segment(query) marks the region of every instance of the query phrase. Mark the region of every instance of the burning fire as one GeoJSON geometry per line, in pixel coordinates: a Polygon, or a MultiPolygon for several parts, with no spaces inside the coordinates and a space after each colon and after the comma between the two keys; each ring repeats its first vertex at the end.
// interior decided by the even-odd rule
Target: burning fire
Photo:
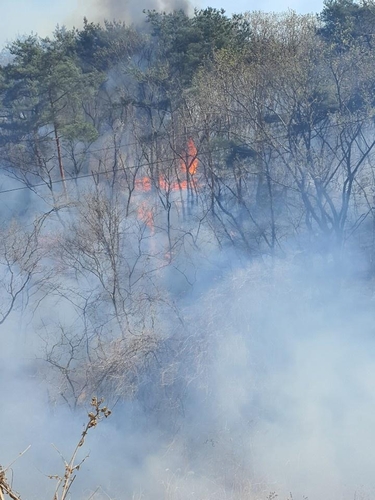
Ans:
{"type": "MultiPolygon", "coordinates": [[[[171,179],[162,174],[159,177],[158,187],[165,191],[176,191],[180,190],[183,191],[196,186],[195,180],[193,177],[197,172],[198,166],[197,149],[192,138],[189,138],[187,146],[187,150],[185,159],[181,159],[180,164],[181,172],[184,174],[188,173],[191,178],[187,179],[185,174],[183,180],[181,179],[177,178],[171,179]]],[[[135,191],[148,192],[152,190],[152,183],[150,177],[146,176],[135,180],[135,191]]]]}
{"type": "Polygon", "coordinates": [[[197,151],[196,147],[192,138],[190,138],[188,142],[188,147],[186,161],[182,161],[181,164],[181,168],[182,172],[186,173],[188,171],[190,175],[195,175],[197,171],[198,166],[197,151]]]}
{"type": "MultiPolygon", "coordinates": [[[[178,191],[185,191],[196,187],[196,181],[194,177],[197,172],[198,166],[197,149],[192,138],[189,138],[187,145],[187,150],[185,153],[185,158],[181,157],[180,166],[180,177],[176,171],[174,176],[170,176],[170,172],[165,174],[159,174],[158,187],[165,192],[178,191]]],[[[154,232],[154,215],[149,203],[146,199],[140,203],[137,209],[137,214],[138,220],[142,221],[150,230],[152,235],[154,232]]],[[[146,193],[152,191],[152,182],[150,177],[145,176],[135,180],[135,191],[146,193]]]]}
{"type": "Polygon", "coordinates": [[[137,211],[137,215],[138,219],[142,221],[150,230],[153,235],[154,231],[154,218],[152,210],[151,210],[146,201],[143,201],[138,207],[137,211]]]}
{"type": "Polygon", "coordinates": [[[147,192],[151,190],[151,179],[148,177],[146,176],[135,180],[135,189],[138,191],[147,192]]]}
{"type": "Polygon", "coordinates": [[[167,192],[170,191],[177,191],[179,190],[184,191],[188,189],[188,185],[190,187],[194,187],[195,185],[195,180],[193,179],[188,181],[186,180],[175,180],[171,181],[167,179],[161,175],[160,177],[159,175],[159,187],[163,190],[167,192]]]}

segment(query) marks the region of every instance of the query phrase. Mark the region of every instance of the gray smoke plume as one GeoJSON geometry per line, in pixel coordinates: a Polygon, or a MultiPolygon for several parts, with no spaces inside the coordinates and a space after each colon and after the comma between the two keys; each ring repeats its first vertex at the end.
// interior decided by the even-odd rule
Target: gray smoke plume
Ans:
{"type": "Polygon", "coordinates": [[[94,22],[101,22],[105,19],[110,21],[114,20],[137,24],[141,23],[144,19],[143,10],[154,10],[168,12],[176,10],[182,10],[187,13],[192,13],[193,7],[189,0],[145,0],[141,3],[136,0],[81,0],[75,12],[68,20],[69,24],[74,23],[79,24],[84,16],[94,22]]]}
{"type": "MultiPolygon", "coordinates": [[[[202,364],[184,397],[183,410],[174,433],[168,435],[137,403],[118,403],[112,417],[93,430],[83,454],[90,451],[90,456],[83,465],[73,490],[76,497],[85,499],[99,486],[97,497],[187,500],[191,498],[240,500],[251,496],[265,500],[273,490],[283,499],[292,492],[294,498],[339,498],[370,497],[374,487],[375,454],[372,443],[375,438],[373,419],[375,397],[374,384],[374,317],[372,293],[368,284],[339,283],[330,267],[316,260],[305,267],[286,261],[242,265],[229,254],[225,265],[222,254],[216,264],[212,258],[208,275],[202,266],[197,286],[181,299],[182,316],[191,333],[187,350],[200,338],[202,364]],[[216,266],[220,273],[206,279],[216,266]]],[[[14,316],[1,331],[0,392],[6,396],[0,418],[2,433],[1,461],[7,464],[31,443],[33,448],[14,466],[15,485],[28,499],[52,498],[48,475],[61,471],[62,463],[51,442],[67,457],[77,440],[85,417],[84,411],[73,414],[62,406],[50,408],[47,389],[38,378],[32,365],[38,345],[31,333],[31,323],[14,316]]],[[[189,360],[182,358],[182,362],[190,369],[189,360]]]]}
{"type": "Polygon", "coordinates": [[[138,24],[144,20],[143,9],[154,9],[168,12],[181,9],[188,13],[192,11],[193,7],[189,0],[145,0],[141,3],[134,0],[68,0],[64,2],[50,1],[46,10],[44,3],[37,0],[20,0],[16,2],[11,0],[2,0],[1,5],[2,11],[7,13],[3,16],[4,22],[0,26],[0,46],[3,47],[17,38],[26,36],[32,32],[42,36],[50,36],[57,25],[66,25],[69,29],[73,26],[81,27],[84,16],[93,22],[101,22],[105,19],[111,21],[115,19],[121,21],[138,24]]]}

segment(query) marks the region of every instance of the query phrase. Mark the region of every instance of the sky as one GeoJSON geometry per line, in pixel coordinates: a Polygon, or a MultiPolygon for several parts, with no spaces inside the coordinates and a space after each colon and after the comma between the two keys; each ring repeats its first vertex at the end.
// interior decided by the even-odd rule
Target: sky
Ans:
{"type": "MultiPolygon", "coordinates": [[[[115,3],[117,12],[122,0],[0,0],[0,46],[4,46],[8,42],[13,40],[19,35],[29,34],[33,32],[43,36],[48,35],[58,25],[79,26],[84,16],[91,20],[99,15],[110,19],[113,18],[113,7],[115,3]]],[[[209,6],[217,8],[224,8],[228,14],[253,10],[276,11],[283,11],[289,8],[294,9],[299,13],[320,12],[323,5],[323,0],[223,0],[191,0],[193,7],[203,8],[209,6]]],[[[141,5],[137,0],[127,0],[127,3],[134,3],[141,13],[142,8],[158,7],[157,5],[166,5],[169,0],[150,0],[144,0],[141,5]]]]}

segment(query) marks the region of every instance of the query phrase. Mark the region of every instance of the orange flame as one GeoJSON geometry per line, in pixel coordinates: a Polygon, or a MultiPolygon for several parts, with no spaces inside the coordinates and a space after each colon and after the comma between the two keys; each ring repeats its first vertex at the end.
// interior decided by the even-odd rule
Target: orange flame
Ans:
{"type": "Polygon", "coordinates": [[[142,221],[150,230],[153,235],[154,231],[154,219],[153,212],[145,201],[143,201],[138,207],[137,211],[137,215],[138,219],[142,221]]]}
{"type": "Polygon", "coordinates": [[[181,165],[181,170],[185,173],[188,171],[190,175],[195,175],[197,171],[198,166],[197,149],[192,138],[189,138],[187,151],[186,160],[182,160],[181,165]]]}
{"type": "MultiPolygon", "coordinates": [[[[159,177],[159,187],[164,191],[168,192],[182,190],[180,191],[184,191],[188,189],[188,184],[187,180],[172,180],[167,179],[161,175],[159,177]]],[[[194,179],[189,181],[189,185],[191,186],[195,186],[195,184],[194,179]]]]}
{"type": "Polygon", "coordinates": [[[151,179],[148,177],[146,176],[135,180],[135,189],[138,191],[147,192],[151,190],[151,179]]]}
{"type": "MultiPolygon", "coordinates": [[[[180,161],[180,166],[182,173],[186,174],[188,172],[190,176],[194,176],[196,174],[198,167],[197,149],[192,138],[189,138],[187,146],[186,157],[180,161]]],[[[167,192],[180,190],[184,191],[190,188],[196,188],[196,181],[193,177],[187,180],[185,176],[184,180],[178,179],[170,179],[160,174],[158,184],[161,189],[167,192]]],[[[152,182],[149,176],[145,176],[135,180],[135,191],[148,192],[152,190],[152,182]]]]}

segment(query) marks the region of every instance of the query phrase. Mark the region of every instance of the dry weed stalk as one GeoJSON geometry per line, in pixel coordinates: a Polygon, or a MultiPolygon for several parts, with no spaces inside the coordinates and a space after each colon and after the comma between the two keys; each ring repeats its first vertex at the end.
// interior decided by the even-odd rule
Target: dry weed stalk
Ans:
{"type": "Polygon", "coordinates": [[[0,500],[4,500],[4,494],[8,495],[12,500],[20,500],[20,498],[19,494],[15,493],[12,488],[12,487],[8,482],[6,475],[7,471],[9,470],[16,460],[24,454],[29,450],[30,446],[29,446],[9,465],[4,470],[4,468],[0,466],[0,500]]]}
{"type": "Polygon", "coordinates": [[[20,500],[20,499],[19,495],[12,490],[12,488],[8,482],[6,476],[6,469],[0,468],[0,500],[4,500],[4,496],[5,494],[9,496],[12,500],[20,500]]]}
{"type": "Polygon", "coordinates": [[[76,477],[75,472],[79,470],[83,462],[86,460],[87,456],[82,459],[77,465],[75,463],[79,449],[83,446],[87,435],[90,428],[95,427],[103,417],[107,418],[112,412],[105,406],[101,406],[103,402],[103,399],[97,399],[97,397],[93,397],[91,401],[91,406],[93,407],[93,411],[88,413],[89,420],[84,429],[81,435],[81,437],[69,461],[64,460],[65,470],[64,476],[53,475],[49,476],[52,479],[56,479],[57,483],[54,495],[53,500],[65,500],[70,489],[76,477]]]}
{"type": "MultiPolygon", "coordinates": [[[[85,427],[69,461],[64,460],[65,471],[64,476],[54,475],[49,475],[48,478],[58,480],[53,498],[53,500],[65,500],[72,485],[76,477],[76,473],[80,468],[83,462],[86,460],[87,456],[82,459],[78,464],[75,463],[79,449],[83,446],[84,443],[89,430],[90,429],[96,426],[101,419],[109,417],[111,412],[106,406],[102,406],[104,400],[93,397],[91,401],[92,411],[88,413],[89,420],[85,427]]],[[[0,465],[0,500],[5,500],[5,494],[12,500],[22,500],[19,494],[15,493],[12,487],[7,480],[6,474],[10,467],[10,466],[4,469],[0,465]]],[[[30,447],[30,445],[26,450],[19,455],[20,456],[24,454],[30,447]]]]}

